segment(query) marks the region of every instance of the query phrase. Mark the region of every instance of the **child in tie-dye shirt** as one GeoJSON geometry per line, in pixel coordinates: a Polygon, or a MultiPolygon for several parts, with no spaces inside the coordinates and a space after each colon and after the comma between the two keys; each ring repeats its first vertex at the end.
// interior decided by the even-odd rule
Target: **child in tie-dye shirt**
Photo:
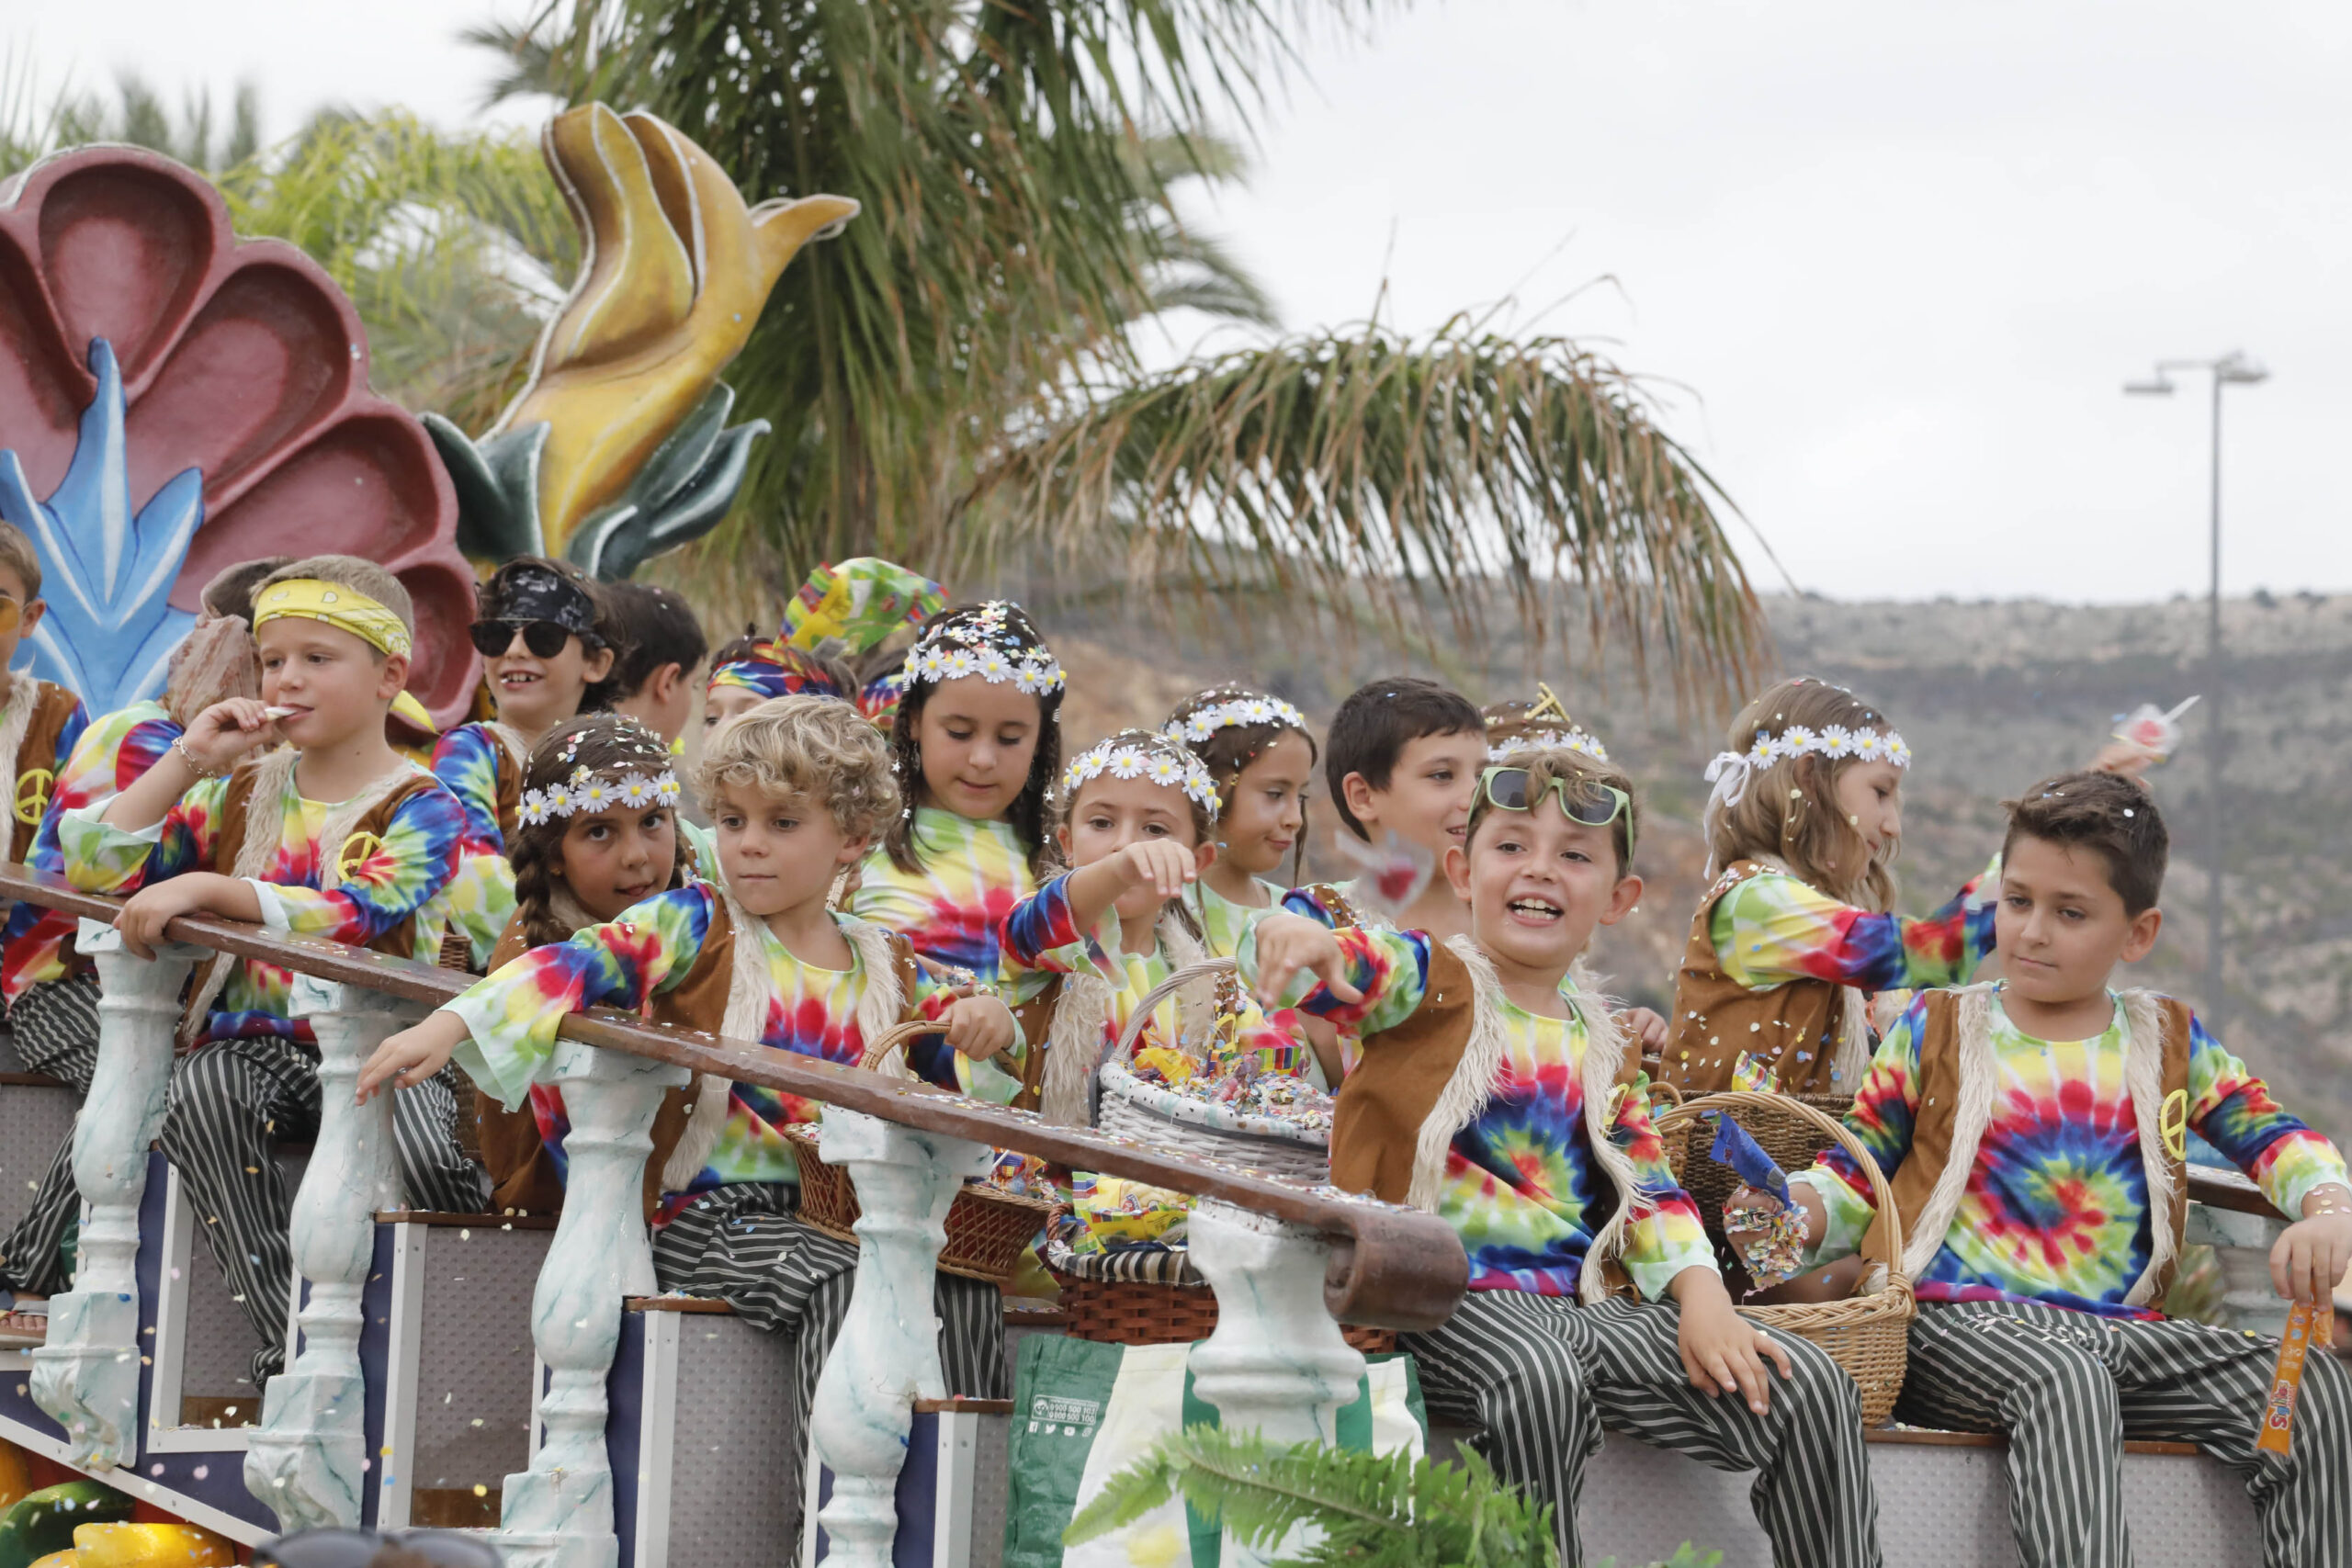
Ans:
{"type": "Polygon", "coordinates": [[[1629,869],[1638,825],[1629,777],[1579,751],[1543,747],[1483,771],[1462,844],[1445,854],[1447,883],[1469,910],[1470,932],[1441,942],[1418,933],[1332,931],[1301,915],[1269,917],[1245,940],[1242,966],[1270,1006],[1306,971],[1317,980],[1301,1005],[1359,1030],[1364,1053],[1340,1089],[1332,1139],[1333,1185],[1442,1214],[1454,1225],[1470,1260],[1470,1291],[1444,1327],[1400,1340],[1416,1358],[1432,1414],[1479,1428],[1472,1441],[1504,1478],[1551,1507],[1564,1562],[1579,1562],[1577,1520],[1584,1462],[1606,1427],[1684,1450],[1723,1469],[1758,1471],[1751,1496],[1778,1562],[1861,1566],[1880,1561],[1855,1384],[1821,1349],[1794,1336],[1757,1327],[1736,1315],[1689,1198],[1677,1187],[1646,1108],[1647,1085],[1623,1032],[1572,974],[1595,929],[1633,910],[1643,886],[1629,869]]]}
{"type": "MultiPolygon", "coordinates": [[[[1163,734],[1136,729],[1119,732],[1079,755],[1065,771],[1059,846],[1074,868],[1055,877],[1012,910],[1004,924],[1005,956],[1016,974],[1051,973],[1066,977],[1054,1006],[1048,1047],[1037,1077],[1041,1111],[1048,1121],[1084,1124],[1086,1087],[1101,1052],[1124,1035],[1145,996],[1183,968],[1209,958],[1182,897],[1210,860],[1218,813],[1218,793],[1204,766],[1186,749],[1163,734]]],[[[1185,1018],[1178,1000],[1165,1000],[1137,1035],[1136,1048],[1170,1045],[1212,1067],[1250,1054],[1263,1071],[1295,1076],[1324,1089],[1322,1069],[1287,1013],[1269,1019],[1245,998],[1236,997],[1237,1011],[1213,1051],[1204,1044],[1211,1020],[1185,1018]]]]}
{"type": "MultiPolygon", "coordinates": [[[[928,624],[907,657],[891,736],[892,764],[907,806],[865,860],[846,907],[854,914],[905,934],[927,966],[999,987],[1016,1009],[1036,998],[1048,981],[1045,975],[1005,973],[1000,930],[1012,908],[1035,891],[1051,858],[1046,831],[1049,792],[1059,767],[1064,671],[1023,610],[1008,601],[956,608],[928,624]]],[[[959,1066],[936,1046],[918,1049],[914,1066],[922,1077],[956,1088],[959,1066]]]]}
{"type": "Polygon", "coordinates": [[[512,878],[504,863],[505,836],[514,829],[522,782],[533,744],[551,728],[581,713],[605,708],[616,694],[613,674],[619,646],[610,607],[594,583],[570,563],[527,555],[508,560],[477,588],[477,617],[469,629],[495,705],[495,718],[457,726],[440,738],[433,751],[432,770],[460,801],[466,812],[469,841],[459,873],[461,923],[477,965],[484,962],[513,912],[512,878]]]}
{"type": "MultiPolygon", "coordinates": [[[[261,699],[237,697],[209,706],[143,774],[108,800],[62,813],[57,831],[66,875],[86,890],[132,894],[115,922],[130,952],[149,957],[175,917],[207,913],[431,961],[451,916],[447,899],[467,837],[463,807],[428,772],[399,755],[385,739],[386,718],[407,679],[414,618],[404,588],[378,564],[334,555],[295,562],[267,576],[255,591],[254,634],[261,663],[261,699]]],[[[286,1233],[290,1202],[274,1150],[317,1127],[316,1056],[309,1022],[297,1010],[288,970],[221,954],[198,966],[182,1029],[191,1049],[175,1064],[161,1141],[199,1213],[218,1220],[202,1228],[257,1338],[255,1382],[272,1376],[282,1355],[291,1265],[286,1233]]],[[[469,1212],[480,1207],[479,1172],[456,1146],[454,1084],[446,1076],[399,1097],[393,1121],[410,1199],[421,1208],[469,1212]]]]}
{"type": "MultiPolygon", "coordinates": [[[[827,909],[831,884],[899,808],[884,741],[848,704],[806,695],[775,699],[722,727],[703,756],[696,784],[716,824],[725,886],[688,885],[515,959],[422,1024],[388,1040],[362,1071],[360,1095],[431,1072],[453,1052],[483,1088],[511,1106],[548,1072],[566,1015],[600,1003],[833,1062],[856,1064],[878,1034],[908,1019],[935,1019],[952,1049],[985,1057],[1011,1047],[1018,1033],[1010,1011],[994,997],[959,995],[920,975],[901,938],[827,909]]],[[[827,1287],[854,1269],[856,1251],[797,1220],[797,1167],[785,1127],[817,1119],[813,1104],[769,1088],[705,1077],[683,1126],[656,1131],[655,1271],[664,1290],[723,1297],[756,1326],[809,1336],[814,1353],[795,1357],[794,1405],[805,1414],[817,1371],[847,1308],[849,1292],[827,1287]]],[[[993,1285],[942,1275],[937,1290],[944,1371],[953,1394],[1001,1398],[1006,1390],[1000,1297],[993,1285]]],[[[525,815],[601,797],[568,790],[564,800],[526,795],[525,815]]],[[[596,774],[581,790],[629,786],[596,774]]],[[[777,1457],[797,1475],[798,1453],[777,1457]]]]}
{"type": "MultiPolygon", "coordinates": [[[[2168,836],[2154,801],[2138,784],[2109,773],[2082,772],[2043,781],[2013,805],[1995,920],[2003,982],[1917,999],[1877,1052],[1847,1122],[1889,1179],[1918,1301],[1897,1419],[1948,1429],[2007,1432],[2012,1519],[2019,1560],[2032,1568],[2132,1560],[2120,1482],[2122,1439],[2191,1440],[2240,1476],[2261,1518],[2267,1564],[2347,1562],[2352,1531],[2352,1373],[2330,1355],[2307,1359],[2286,1455],[2261,1451],[2278,1341],[2161,1315],[2183,1235],[2187,1134],[2196,1132],[2254,1179],[2290,1224],[2270,1252],[2278,1293],[2321,1309],[2352,1258],[2352,1189],[2337,1150],[2273,1102],[2265,1085],[2213,1040],[2185,1005],[2146,991],[2110,990],[2115,966],[2145,958],[2158,938],[2168,836]]],[[[1841,1149],[1791,1182],[1816,1258],[1884,1245],[1868,1181],[1841,1149]]],[[[1743,1191],[1733,1201],[1769,1209],[1770,1200],[1743,1191]]]]}

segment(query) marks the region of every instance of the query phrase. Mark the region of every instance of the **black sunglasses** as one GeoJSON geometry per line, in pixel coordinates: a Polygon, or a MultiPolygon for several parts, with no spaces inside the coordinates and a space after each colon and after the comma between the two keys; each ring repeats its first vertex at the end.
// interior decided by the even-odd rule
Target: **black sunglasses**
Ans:
{"type": "Polygon", "coordinates": [[[526,620],[484,620],[472,623],[469,631],[474,647],[483,657],[495,657],[507,651],[517,630],[521,632],[526,649],[534,656],[544,659],[556,657],[570,638],[577,634],[555,621],[544,619],[526,620]]]}

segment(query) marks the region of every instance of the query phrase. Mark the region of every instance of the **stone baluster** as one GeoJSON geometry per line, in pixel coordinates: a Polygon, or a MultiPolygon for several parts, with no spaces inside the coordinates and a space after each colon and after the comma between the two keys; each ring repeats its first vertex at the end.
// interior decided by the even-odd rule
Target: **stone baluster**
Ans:
{"type": "Polygon", "coordinates": [[[818,1517],[830,1541],[829,1568],[890,1568],[896,1525],[894,1493],[911,1432],[913,1400],[945,1396],[944,1380],[938,1351],[933,1281],[948,1210],[966,1178],[984,1173],[990,1152],[982,1145],[910,1129],[833,1106],[825,1109],[820,1147],[825,1163],[849,1167],[860,1199],[859,1260],[848,1314],[820,1377],[809,1418],[809,1442],[833,1477],[831,1498],[818,1517]]]}
{"type": "Polygon", "coordinates": [[[95,959],[101,989],[98,1049],[91,1086],[73,1132],[73,1170],[88,1214],[79,1233],[74,1289],[51,1299],[48,1342],[32,1352],[31,1391],[35,1403],[64,1427],[75,1463],[101,1471],[135,1458],[141,1365],[140,1305],[135,1266],[148,1153],[164,1118],[181,989],[203,949],[165,943],[152,962],[129,953],[113,929],[84,919],[76,950],[95,959]]]}
{"type": "Polygon", "coordinates": [[[2274,1216],[2248,1214],[2201,1203],[2190,1203],[2184,1227],[2184,1242],[2213,1246],[2224,1284],[2222,1316],[2227,1327],[2277,1337],[2284,1333],[2289,1303],[2276,1294],[2269,1273],[2268,1254],[2287,1223],[2274,1216]]]}
{"type": "Polygon", "coordinates": [[[606,1450],[607,1379],[618,1344],[624,1296],[654,1293],[655,1280],[641,1203],[642,1171],[651,1147],[650,1130],[665,1089],[689,1081],[688,1070],[567,1041],[559,1043],[547,1079],[562,1089],[570,1122],[566,1201],[535,1292],[531,1318],[536,1349],[549,1376],[537,1404],[545,1437],[528,1470],[504,1478],[499,1542],[509,1568],[613,1568],[617,1562],[612,1477],[606,1450]]]}
{"type": "Polygon", "coordinates": [[[363,1324],[362,1292],[372,1263],[375,1213],[400,1204],[401,1185],[392,1132],[393,1090],[379,1095],[364,1108],[353,1102],[359,1068],[383,1040],[425,1015],[424,1005],[298,975],[291,989],[294,1014],[311,1021],[320,1053],[321,1116],[314,1150],[291,1209],[290,1245],[297,1275],[311,1287],[299,1317],[303,1348],[290,1367],[267,1385],[261,1426],[250,1435],[244,1468],[247,1489],[277,1515],[282,1530],[358,1527],[367,1472],[363,1375],[357,1349],[363,1324]]]}
{"type": "MultiPolygon", "coordinates": [[[[1255,1430],[1274,1443],[1336,1442],[1338,1411],[1356,1400],[1365,1367],[1363,1356],[1347,1344],[1325,1304],[1323,1290],[1329,1247],[1319,1234],[1210,1198],[1197,1201],[1186,1227],[1192,1262],[1211,1283],[1218,1303],[1218,1326],[1189,1356],[1196,1393],[1217,1409],[1223,1431],[1255,1430]]],[[[1284,1554],[1295,1542],[1276,1542],[1270,1550],[1247,1549],[1228,1532],[1222,1559],[1227,1568],[1242,1568],[1284,1554]]]]}

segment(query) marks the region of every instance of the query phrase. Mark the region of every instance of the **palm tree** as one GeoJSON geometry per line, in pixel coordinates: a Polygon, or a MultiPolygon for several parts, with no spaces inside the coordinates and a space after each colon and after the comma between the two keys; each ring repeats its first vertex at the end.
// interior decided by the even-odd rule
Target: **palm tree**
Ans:
{"type": "Polygon", "coordinates": [[[497,91],[643,105],[695,138],[752,197],[827,192],[858,197],[865,215],[789,269],[727,379],[775,434],[755,450],[733,518],[697,550],[695,576],[709,581],[791,576],[811,560],[871,550],[924,561],[963,581],[1023,558],[1093,563],[1090,576],[1206,593],[1275,588],[1351,616],[1360,605],[1450,607],[1469,632],[1498,576],[1539,629],[1561,581],[1580,585],[1591,631],[1660,655],[1678,684],[1719,688],[1747,675],[1766,646],[1762,616],[1720,520],[1725,499],[1686,451],[1657,427],[1636,381],[1568,341],[1502,338],[1466,319],[1417,340],[1375,326],[1283,339],[1148,371],[1135,329],[1187,294],[1181,279],[1225,287],[1241,275],[1182,218],[1181,178],[1232,173],[1213,126],[1244,134],[1287,61],[1283,28],[1362,7],[1252,0],[549,0],[525,24],[470,35],[510,61],[497,91]]]}

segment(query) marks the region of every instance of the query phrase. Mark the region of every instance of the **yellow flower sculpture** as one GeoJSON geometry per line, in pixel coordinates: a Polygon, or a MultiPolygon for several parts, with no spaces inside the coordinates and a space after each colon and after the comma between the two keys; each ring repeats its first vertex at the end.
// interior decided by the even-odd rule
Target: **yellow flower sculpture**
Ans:
{"type": "Polygon", "coordinates": [[[567,556],[605,577],[627,576],[639,561],[706,531],[722,516],[738,485],[750,439],[765,431],[764,421],[724,430],[733,396],[718,376],[742,347],[783,269],[807,243],[831,235],[860,209],[855,200],[825,194],[749,205],[708,154],[658,117],[589,104],[560,114],[544,131],[544,152],[582,231],[584,265],[563,309],[541,336],[526,387],[478,446],[443,421],[427,417],[458,491],[467,553],[494,560],[523,552],[567,556]]]}

